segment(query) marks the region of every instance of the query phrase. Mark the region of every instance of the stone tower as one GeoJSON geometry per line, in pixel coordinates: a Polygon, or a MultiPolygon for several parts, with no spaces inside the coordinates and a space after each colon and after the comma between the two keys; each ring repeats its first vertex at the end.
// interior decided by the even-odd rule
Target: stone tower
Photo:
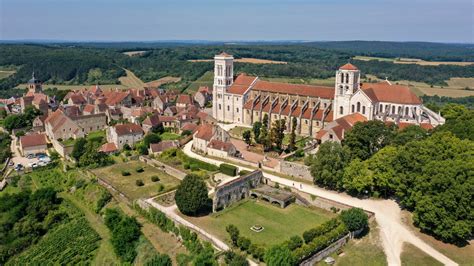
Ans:
{"type": "Polygon", "coordinates": [[[33,71],[32,76],[32,77],[28,82],[28,92],[29,94],[40,93],[42,92],[42,82],[35,78],[35,74],[33,71]]]}
{"type": "Polygon", "coordinates": [[[335,86],[334,109],[333,108],[334,119],[350,114],[350,102],[351,98],[355,92],[359,89],[360,79],[360,72],[357,67],[349,63],[348,63],[336,70],[335,86]]]}
{"type": "Polygon", "coordinates": [[[225,99],[224,95],[227,91],[228,88],[232,85],[233,81],[233,56],[224,52],[219,54],[214,57],[215,66],[214,71],[213,99],[213,117],[219,121],[223,121],[225,116],[225,112],[224,103],[225,99]]]}

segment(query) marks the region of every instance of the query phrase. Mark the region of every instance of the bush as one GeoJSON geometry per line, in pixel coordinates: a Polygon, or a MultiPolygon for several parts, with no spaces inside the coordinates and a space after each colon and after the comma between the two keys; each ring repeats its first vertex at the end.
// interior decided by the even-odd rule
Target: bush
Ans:
{"type": "Polygon", "coordinates": [[[144,184],[143,180],[139,179],[137,180],[136,181],[136,185],[139,186],[144,186],[144,184]]]}
{"type": "Polygon", "coordinates": [[[240,233],[238,229],[235,225],[234,225],[231,224],[226,227],[226,231],[228,232],[232,242],[234,246],[237,246],[237,244],[239,237],[240,233]]]}
{"type": "Polygon", "coordinates": [[[239,173],[240,176],[243,176],[248,174],[252,172],[251,171],[245,170],[240,170],[239,173]]]}
{"type": "Polygon", "coordinates": [[[326,233],[330,231],[335,228],[341,223],[339,219],[335,218],[334,218],[312,229],[308,230],[303,233],[303,238],[306,244],[310,243],[313,239],[326,233]]]}
{"type": "Polygon", "coordinates": [[[191,164],[189,168],[190,168],[191,171],[196,171],[200,170],[199,166],[195,164],[191,164]]]}
{"type": "Polygon", "coordinates": [[[239,237],[237,243],[238,247],[243,251],[244,251],[248,250],[251,244],[251,243],[250,239],[249,239],[245,237],[239,237]]]}
{"type": "Polygon", "coordinates": [[[145,262],[145,266],[172,266],[172,261],[168,255],[166,254],[157,254],[155,255],[145,262]]]}
{"type": "Polygon", "coordinates": [[[237,167],[229,164],[223,163],[219,166],[220,173],[221,171],[224,174],[231,176],[236,176],[237,172],[237,167]]]}
{"type": "Polygon", "coordinates": [[[291,266],[295,264],[295,259],[288,247],[284,245],[277,245],[270,248],[270,249],[266,251],[264,258],[265,263],[269,266],[291,266]]]}
{"type": "Polygon", "coordinates": [[[129,176],[132,174],[130,172],[126,170],[122,170],[121,172],[122,176],[129,176]]]}
{"type": "Polygon", "coordinates": [[[184,169],[190,169],[190,164],[188,163],[184,163],[183,166],[184,169]]]}
{"type": "Polygon", "coordinates": [[[361,229],[366,228],[368,225],[368,217],[367,215],[362,209],[358,208],[350,208],[352,209],[342,211],[340,217],[341,219],[347,227],[348,230],[352,232],[361,229]]]}
{"type": "Polygon", "coordinates": [[[160,181],[160,180],[159,176],[155,175],[153,175],[152,177],[151,175],[151,180],[152,182],[156,182],[160,181]]]}
{"type": "Polygon", "coordinates": [[[138,173],[140,173],[144,172],[144,168],[142,167],[138,167],[134,170],[138,173]]]}
{"type": "Polygon", "coordinates": [[[292,251],[302,246],[303,245],[303,241],[301,237],[296,235],[296,236],[291,237],[286,243],[287,243],[288,248],[292,251]]]}
{"type": "Polygon", "coordinates": [[[159,184],[158,187],[158,192],[162,192],[164,189],[164,188],[163,184],[159,184]]]}

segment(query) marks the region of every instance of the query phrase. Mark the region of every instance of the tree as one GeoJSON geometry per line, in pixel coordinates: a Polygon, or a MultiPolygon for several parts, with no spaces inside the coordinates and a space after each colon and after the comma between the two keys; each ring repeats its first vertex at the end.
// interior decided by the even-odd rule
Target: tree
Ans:
{"type": "Polygon", "coordinates": [[[232,251],[226,251],[224,254],[224,258],[226,265],[233,266],[248,266],[249,264],[245,256],[236,253],[232,251]]]}
{"type": "Polygon", "coordinates": [[[447,132],[447,131],[451,132],[456,136],[461,139],[468,139],[474,142],[474,110],[469,110],[467,111],[459,112],[455,114],[451,114],[449,118],[444,125],[438,126],[435,130],[435,132],[447,132]]]}
{"type": "Polygon", "coordinates": [[[290,151],[294,151],[296,148],[296,135],[297,121],[296,117],[293,117],[292,121],[292,125],[291,130],[289,144],[289,149],[290,151]]]}
{"type": "Polygon", "coordinates": [[[469,110],[463,105],[451,103],[449,103],[447,104],[441,108],[441,113],[443,117],[447,120],[455,119],[464,114],[468,112],[469,110]]]}
{"type": "Polygon", "coordinates": [[[352,130],[347,133],[343,141],[343,145],[349,148],[352,158],[359,158],[363,160],[367,159],[383,147],[390,144],[396,132],[396,125],[392,124],[387,126],[383,121],[374,120],[370,121],[357,123],[353,126],[352,130]]]}
{"type": "Polygon", "coordinates": [[[237,246],[238,238],[239,240],[240,233],[238,229],[235,225],[231,224],[226,227],[226,230],[228,233],[234,246],[237,246]]]}
{"type": "Polygon", "coordinates": [[[279,150],[283,149],[282,148],[282,144],[284,136],[284,132],[286,129],[286,121],[283,119],[279,120],[276,120],[273,124],[270,132],[270,136],[271,142],[275,144],[275,147],[279,150]]]}
{"type": "Polygon", "coordinates": [[[258,121],[253,124],[252,130],[254,134],[254,139],[256,143],[260,143],[260,137],[259,139],[260,134],[261,126],[262,128],[262,123],[258,121]]]}
{"type": "Polygon", "coordinates": [[[80,158],[86,151],[87,140],[84,138],[77,138],[74,144],[73,151],[71,152],[71,156],[77,161],[79,161],[80,158]]]}
{"type": "Polygon", "coordinates": [[[394,137],[392,143],[395,145],[403,145],[411,141],[416,140],[420,140],[428,136],[428,132],[424,129],[419,126],[415,125],[410,125],[397,133],[394,137]]]}
{"type": "Polygon", "coordinates": [[[310,163],[310,167],[311,173],[314,179],[315,184],[333,189],[338,189],[342,188],[343,182],[344,167],[348,164],[349,160],[349,152],[338,143],[337,142],[327,141],[319,146],[319,150],[313,157],[312,161],[310,163]]]}
{"type": "Polygon", "coordinates": [[[202,179],[198,175],[192,174],[187,174],[181,183],[178,187],[175,196],[175,200],[179,210],[184,214],[194,216],[200,213],[204,212],[208,210],[209,206],[208,190],[206,185],[202,179]]]}
{"type": "Polygon", "coordinates": [[[245,130],[242,135],[244,140],[247,144],[247,145],[251,145],[251,131],[249,130],[245,130]]]}
{"type": "Polygon", "coordinates": [[[302,246],[303,244],[303,240],[300,236],[296,235],[294,236],[293,236],[287,241],[287,245],[290,250],[292,251],[302,246]]]}
{"type": "Polygon", "coordinates": [[[293,266],[296,261],[288,247],[284,245],[275,245],[277,246],[272,246],[265,254],[264,259],[265,263],[269,266],[293,266]]]}
{"type": "Polygon", "coordinates": [[[366,213],[361,209],[359,208],[351,208],[348,210],[343,210],[340,215],[341,220],[343,221],[349,231],[353,232],[368,227],[368,217],[366,213]]]}
{"type": "Polygon", "coordinates": [[[161,140],[161,138],[159,134],[154,133],[150,133],[146,135],[143,140],[144,144],[145,147],[149,147],[150,144],[155,143],[159,143],[161,140]]]}
{"type": "Polygon", "coordinates": [[[150,259],[145,262],[145,266],[172,266],[172,262],[170,258],[167,254],[156,254],[150,259]]]}

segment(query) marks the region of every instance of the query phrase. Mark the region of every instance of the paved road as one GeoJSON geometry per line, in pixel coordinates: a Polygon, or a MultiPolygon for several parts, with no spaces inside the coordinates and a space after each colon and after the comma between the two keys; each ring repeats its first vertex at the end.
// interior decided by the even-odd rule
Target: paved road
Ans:
{"type": "MultiPolygon", "coordinates": [[[[270,174],[264,172],[264,176],[275,182],[295,188],[306,193],[326,198],[373,212],[380,227],[380,233],[385,254],[386,254],[388,265],[401,265],[400,256],[402,250],[402,246],[405,241],[417,247],[437,260],[446,265],[459,265],[424,242],[419,238],[404,225],[401,220],[401,210],[399,206],[395,201],[391,200],[357,199],[344,193],[340,193],[323,189],[315,186],[306,184],[283,178],[270,174]]],[[[184,153],[189,156],[212,164],[219,165],[221,161],[208,158],[195,153],[191,149],[192,145],[192,141],[183,147],[184,153]]],[[[238,166],[240,169],[253,170],[249,168],[238,166]]]]}

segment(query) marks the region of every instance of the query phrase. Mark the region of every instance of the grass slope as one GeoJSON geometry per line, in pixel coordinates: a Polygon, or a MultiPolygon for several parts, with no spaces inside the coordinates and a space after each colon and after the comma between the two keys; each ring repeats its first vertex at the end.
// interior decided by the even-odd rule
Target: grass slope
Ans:
{"type": "Polygon", "coordinates": [[[444,265],[416,247],[410,244],[406,243],[404,243],[402,253],[400,257],[402,266],[403,265],[408,265],[406,266],[415,265],[428,265],[433,266],[444,265]]]}

